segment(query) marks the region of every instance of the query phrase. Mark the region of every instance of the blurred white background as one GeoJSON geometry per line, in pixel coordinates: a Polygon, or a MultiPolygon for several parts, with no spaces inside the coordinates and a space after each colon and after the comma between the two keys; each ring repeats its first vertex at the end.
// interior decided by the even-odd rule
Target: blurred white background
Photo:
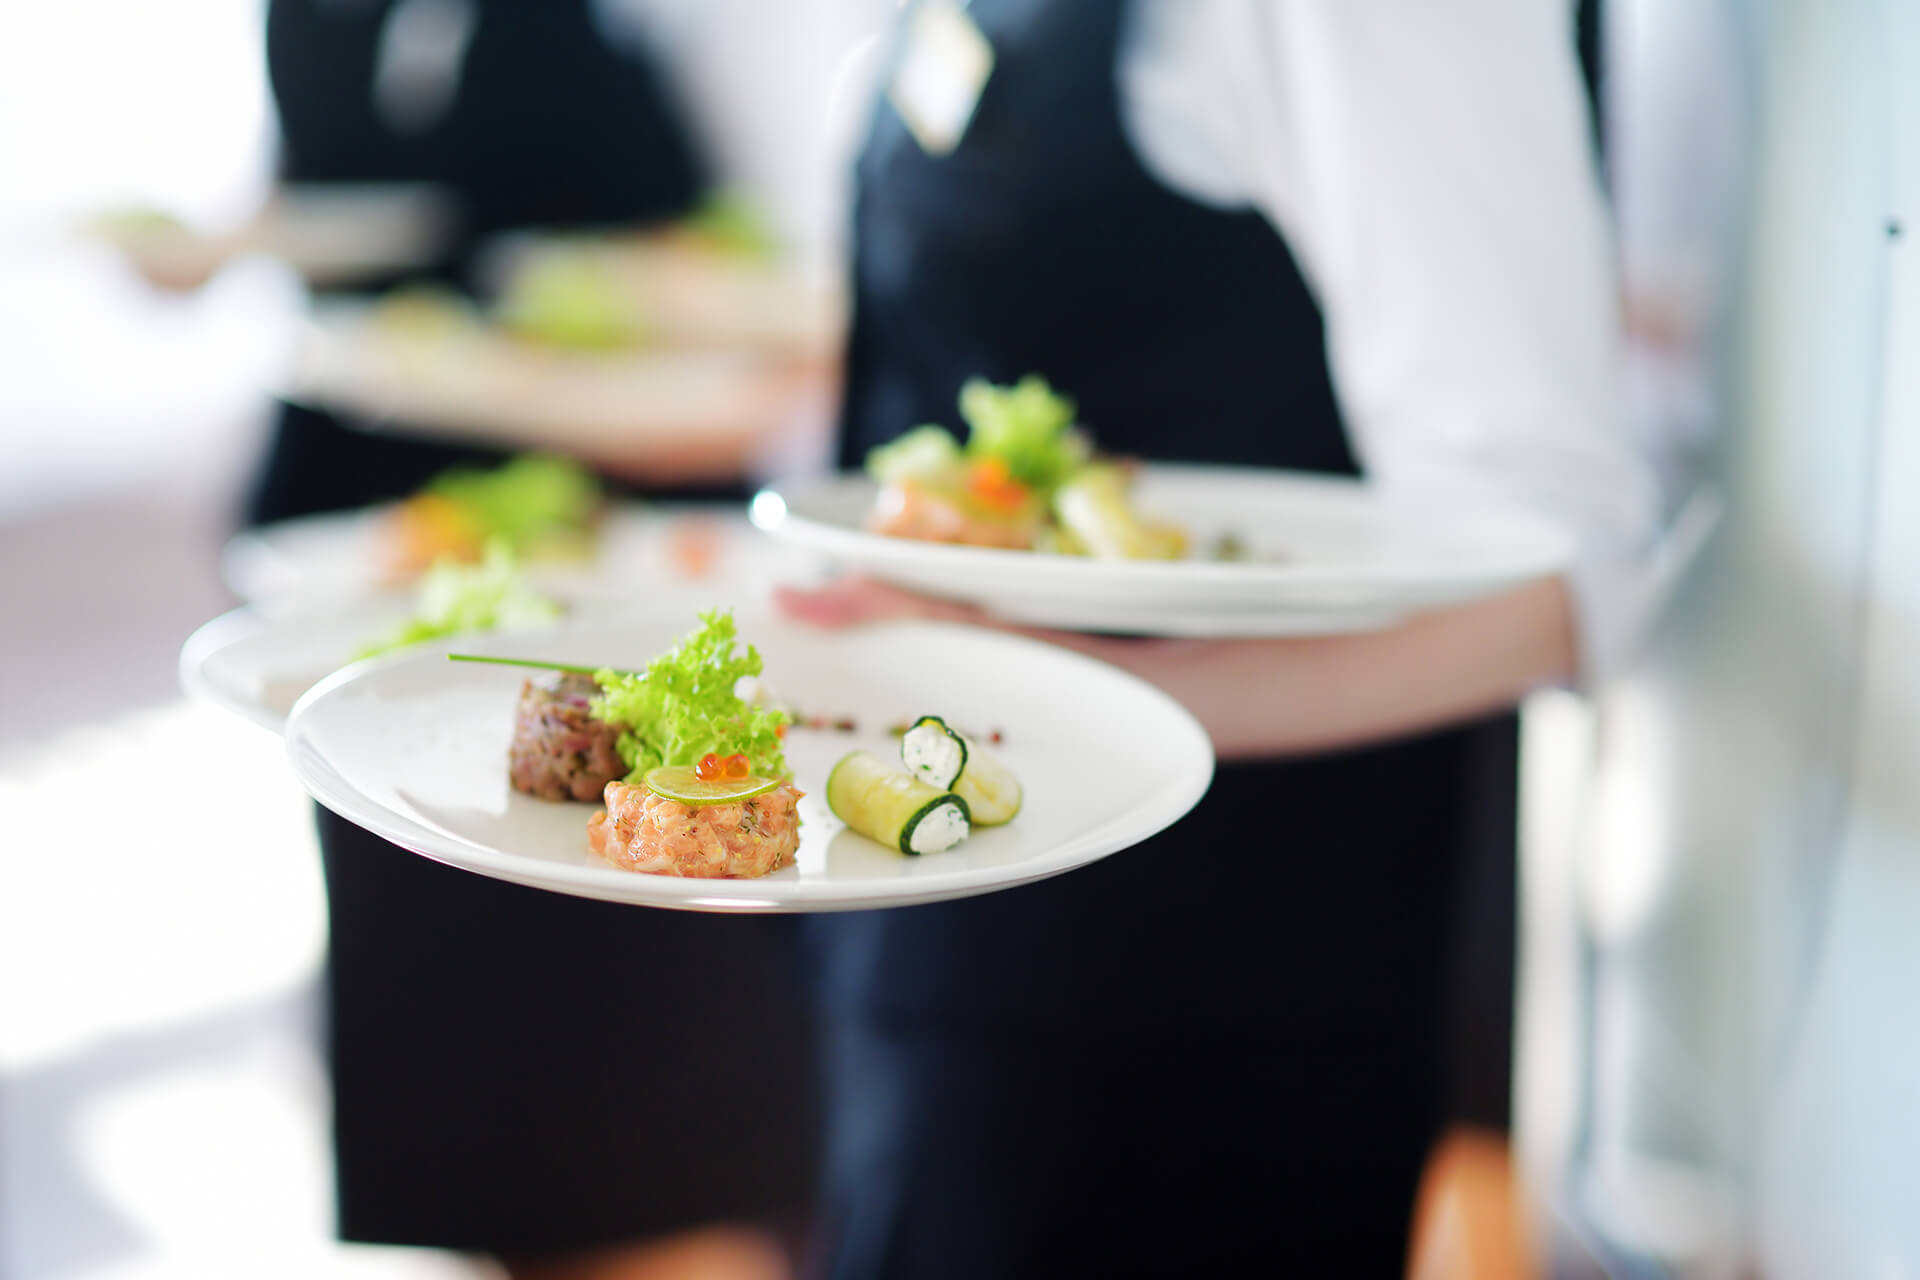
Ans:
{"type": "MultiPolygon", "coordinates": [[[[181,698],[174,665],[194,628],[237,603],[219,580],[218,557],[268,429],[267,387],[290,352],[305,299],[298,281],[276,262],[241,258],[193,294],[156,293],[83,225],[104,211],[156,208],[210,232],[242,224],[270,189],[276,135],[262,52],[265,0],[0,0],[0,1140],[0,1278],[7,1280],[237,1276],[472,1277],[484,1268],[453,1256],[335,1244],[324,1080],[315,1021],[326,912],[308,803],[292,782],[271,735],[181,698]]],[[[836,272],[845,157],[864,99],[867,40],[894,0],[815,9],[749,0],[601,0],[598,14],[616,41],[640,25],[662,45],[727,183],[750,198],[809,267],[836,272]]]]}
{"type": "Polygon", "coordinates": [[[261,385],[284,350],[300,295],[293,280],[269,262],[240,262],[196,296],[156,296],[109,250],[75,233],[74,222],[114,206],[155,205],[212,227],[239,221],[266,190],[273,154],[257,0],[67,0],[58,4],[0,3],[0,601],[0,1064],[0,1274],[11,1280],[248,1276],[453,1277],[476,1274],[459,1259],[333,1244],[323,1076],[315,1053],[314,994],[324,935],[324,907],[307,805],[281,766],[277,743],[256,728],[180,700],[172,666],[191,629],[232,603],[217,579],[216,555],[266,423],[261,385]]]}

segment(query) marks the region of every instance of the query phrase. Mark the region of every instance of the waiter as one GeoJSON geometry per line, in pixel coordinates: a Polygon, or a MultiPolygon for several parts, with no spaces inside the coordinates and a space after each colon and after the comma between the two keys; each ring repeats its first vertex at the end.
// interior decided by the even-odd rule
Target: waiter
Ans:
{"type": "MultiPolygon", "coordinates": [[[[318,818],[330,917],[326,1005],[339,1234],[347,1240],[495,1254],[513,1280],[623,1280],[692,1275],[761,1280],[787,1273],[785,1236],[807,1207],[815,1161],[804,1006],[784,980],[790,942],[779,921],[639,911],[474,877],[409,854],[321,808],[318,818]],[[766,1062],[781,1063],[792,1093],[766,1088],[766,1062]]],[[[602,41],[589,0],[273,0],[267,20],[268,63],[284,136],[283,176],[296,183],[438,181],[462,200],[465,232],[435,275],[460,282],[484,236],[513,228],[649,224],[691,211],[708,177],[661,69],[635,46],[618,53],[602,41]]],[[[452,464],[501,461],[500,452],[356,430],[315,409],[284,405],[251,501],[250,519],[269,521],[400,497],[452,464]]]]}
{"type": "MultiPolygon", "coordinates": [[[[1562,524],[1578,551],[1568,575],[1362,637],[1164,642],[1058,637],[1156,681],[1201,716],[1222,760],[1210,795],[1170,832],[1072,875],[977,900],[811,921],[826,1008],[831,1136],[822,1229],[825,1272],[836,1277],[1399,1274],[1424,1153],[1463,1104],[1451,1078],[1455,995],[1483,916],[1506,928],[1515,807],[1513,704],[1538,684],[1596,678],[1633,644],[1654,510],[1650,473],[1614,420],[1612,290],[1603,215],[1568,6],[1513,0],[1446,6],[1210,0],[925,0],[907,8],[857,176],[855,296],[841,463],[923,421],[954,426],[961,382],[1040,373],[1078,401],[1081,420],[1106,450],[1149,458],[1367,474],[1381,489],[1534,510],[1562,524]]],[[[792,612],[837,625],[927,606],[868,583],[787,596],[792,612]]]]}

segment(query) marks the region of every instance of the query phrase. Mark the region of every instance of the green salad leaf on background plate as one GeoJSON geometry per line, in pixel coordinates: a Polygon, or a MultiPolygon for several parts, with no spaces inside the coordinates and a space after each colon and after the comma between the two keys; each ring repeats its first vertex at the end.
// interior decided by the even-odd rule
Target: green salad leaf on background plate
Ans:
{"type": "Polygon", "coordinates": [[[394,631],[356,652],[356,661],[433,639],[463,632],[521,628],[541,625],[562,616],[562,605],[527,586],[516,555],[504,540],[489,541],[483,560],[477,566],[444,559],[428,570],[418,589],[417,611],[394,631]]]}

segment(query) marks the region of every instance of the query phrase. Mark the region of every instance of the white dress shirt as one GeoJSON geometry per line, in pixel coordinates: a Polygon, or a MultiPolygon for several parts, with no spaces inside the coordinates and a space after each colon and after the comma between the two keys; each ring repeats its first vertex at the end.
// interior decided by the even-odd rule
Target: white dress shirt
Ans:
{"type": "Polygon", "coordinates": [[[1637,648],[1669,573],[1655,552],[1660,523],[1655,466],[1622,417],[1618,301],[1609,222],[1598,181],[1572,33],[1571,4],[1539,0],[1458,0],[1444,5],[1384,0],[1136,0],[1119,74],[1123,114],[1144,164],[1169,186],[1207,204],[1257,208],[1284,234],[1325,315],[1329,365],[1349,436],[1370,478],[1391,498],[1501,504],[1540,514],[1570,535],[1583,683],[1598,682],[1637,648]]]}
{"type": "MultiPolygon", "coordinates": [[[[1393,500],[1513,506],[1553,521],[1571,540],[1583,683],[1598,682],[1632,654],[1671,575],[1654,554],[1660,521],[1654,464],[1622,420],[1617,278],[1573,41],[1571,0],[1135,0],[1117,74],[1123,116],[1144,166],[1171,188],[1208,205],[1259,209],[1285,237],[1325,314],[1329,366],[1351,441],[1371,480],[1393,500]]],[[[765,134],[751,150],[833,167],[836,214],[812,225],[844,226],[850,161],[885,72],[881,35],[906,7],[894,0],[842,0],[799,9],[836,33],[825,63],[814,45],[812,81],[835,86],[814,110],[747,113],[765,134]]],[[[732,3],[707,15],[704,44],[729,50],[734,73],[705,77],[701,98],[716,102],[733,92],[771,106],[741,49],[768,50],[763,5],[732,3]]],[[[601,0],[654,23],[669,61],[689,44],[655,0],[601,0]]]]}

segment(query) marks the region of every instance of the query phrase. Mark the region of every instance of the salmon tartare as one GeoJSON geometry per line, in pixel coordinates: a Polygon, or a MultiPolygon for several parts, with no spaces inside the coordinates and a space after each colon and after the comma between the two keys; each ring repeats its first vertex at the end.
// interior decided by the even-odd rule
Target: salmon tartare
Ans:
{"type": "Polygon", "coordinates": [[[803,793],[789,783],[747,799],[727,803],[688,805],[656,794],[644,785],[612,780],[604,789],[605,808],[588,821],[588,839],[593,852],[618,868],[637,872],[695,878],[757,878],[794,862],[799,843],[797,803],[803,793]]]}

